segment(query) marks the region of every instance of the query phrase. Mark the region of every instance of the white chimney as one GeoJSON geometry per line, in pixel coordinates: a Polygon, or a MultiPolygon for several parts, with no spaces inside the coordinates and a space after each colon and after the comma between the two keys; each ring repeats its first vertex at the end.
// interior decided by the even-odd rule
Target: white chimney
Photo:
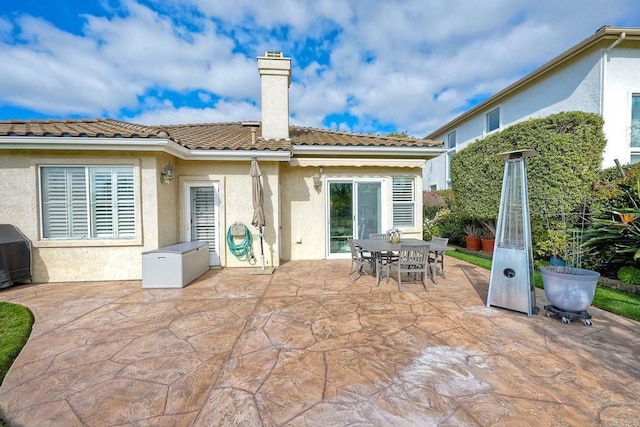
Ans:
{"type": "Polygon", "coordinates": [[[261,79],[262,136],[265,140],[274,139],[289,139],[289,100],[288,91],[291,80],[291,59],[284,57],[282,52],[277,52],[267,51],[264,57],[258,57],[258,67],[261,79]]]}

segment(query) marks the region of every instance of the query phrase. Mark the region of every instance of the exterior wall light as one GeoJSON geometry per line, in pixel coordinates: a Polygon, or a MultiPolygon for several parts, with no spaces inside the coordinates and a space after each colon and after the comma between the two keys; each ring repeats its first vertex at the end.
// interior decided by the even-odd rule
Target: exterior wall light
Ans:
{"type": "Polygon", "coordinates": [[[322,180],[319,174],[317,174],[313,176],[313,185],[314,189],[318,192],[320,192],[322,185],[322,180]]]}
{"type": "Polygon", "coordinates": [[[323,171],[323,168],[321,167],[319,173],[315,174],[312,179],[313,179],[313,186],[315,190],[319,193],[321,190],[322,184],[322,180],[321,175],[323,171]]]}
{"type": "Polygon", "coordinates": [[[160,174],[160,177],[161,183],[166,184],[170,183],[173,180],[174,176],[174,169],[173,165],[170,163],[166,165],[165,165],[160,174]]]}

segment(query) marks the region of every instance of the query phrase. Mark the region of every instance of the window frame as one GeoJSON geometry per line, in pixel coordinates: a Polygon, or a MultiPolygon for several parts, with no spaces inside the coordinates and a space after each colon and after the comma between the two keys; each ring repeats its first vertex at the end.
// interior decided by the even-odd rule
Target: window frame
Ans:
{"type": "Polygon", "coordinates": [[[630,120],[630,133],[629,146],[632,148],[637,148],[638,150],[633,151],[640,151],[640,93],[631,93],[631,106],[630,111],[631,115],[630,120]],[[637,106],[635,121],[637,125],[634,132],[634,105],[637,106]],[[636,134],[636,141],[637,145],[633,145],[634,141],[634,133],[636,134]],[[634,102],[635,99],[638,102],[634,102]]]}
{"type": "Polygon", "coordinates": [[[457,134],[456,130],[454,130],[446,134],[447,142],[447,148],[451,149],[455,149],[457,145],[457,134]],[[453,139],[453,144],[452,142],[453,139]]]}
{"type": "Polygon", "coordinates": [[[416,223],[417,215],[416,210],[417,206],[416,193],[416,178],[413,176],[406,176],[393,176],[391,184],[391,223],[393,228],[406,229],[414,229],[417,227],[416,223]],[[410,183],[411,192],[410,190],[411,199],[410,201],[404,200],[396,200],[396,180],[406,180],[410,183]],[[411,212],[411,224],[396,224],[396,207],[401,205],[411,206],[411,209],[406,212],[411,212]]]}
{"type": "MultiPolygon", "coordinates": [[[[38,198],[37,219],[39,234],[37,241],[33,242],[35,247],[73,247],[114,246],[142,246],[142,227],[140,177],[140,159],[113,159],[108,161],[96,159],[85,159],[81,162],[75,162],[71,160],[53,163],[48,159],[43,160],[33,159],[30,166],[35,169],[36,185],[38,198]],[[84,168],[85,182],[88,195],[91,184],[90,171],[108,168],[112,170],[127,168],[130,172],[129,182],[132,187],[132,195],[130,195],[133,210],[132,215],[132,223],[133,232],[131,236],[109,237],[91,237],[91,232],[88,225],[87,237],[82,238],[78,237],[58,238],[45,237],[44,186],[44,175],[43,170],[47,168],[84,168]]],[[[87,221],[91,222],[92,211],[90,198],[87,198],[87,221]]]]}
{"type": "Polygon", "coordinates": [[[485,125],[484,123],[485,131],[485,135],[498,131],[501,127],[501,110],[500,106],[498,106],[494,108],[485,113],[485,125]],[[490,129],[490,119],[492,115],[492,114],[497,113],[497,124],[496,128],[490,129]]]}

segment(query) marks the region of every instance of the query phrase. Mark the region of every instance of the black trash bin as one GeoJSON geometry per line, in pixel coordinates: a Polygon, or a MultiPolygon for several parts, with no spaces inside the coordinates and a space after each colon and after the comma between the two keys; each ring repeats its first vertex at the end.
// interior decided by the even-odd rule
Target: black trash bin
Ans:
{"type": "Polygon", "coordinates": [[[31,242],[20,232],[18,228],[10,224],[0,224],[0,289],[8,287],[20,282],[31,281],[32,277],[31,270],[31,242]]]}

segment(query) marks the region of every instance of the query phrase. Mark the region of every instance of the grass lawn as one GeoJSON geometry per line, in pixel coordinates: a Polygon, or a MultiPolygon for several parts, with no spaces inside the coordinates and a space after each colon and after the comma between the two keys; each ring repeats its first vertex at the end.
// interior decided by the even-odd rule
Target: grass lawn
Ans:
{"type": "MultiPolygon", "coordinates": [[[[598,285],[592,305],[601,309],[636,320],[640,320],[640,296],[599,286],[598,285]]],[[[491,270],[491,260],[489,259],[461,252],[453,251],[447,251],[447,255],[464,261],[488,270],[491,270]]],[[[535,287],[543,288],[541,275],[537,270],[534,274],[535,287]]]]}
{"type": "MultiPolygon", "coordinates": [[[[25,344],[31,332],[34,321],[32,314],[27,308],[19,305],[6,302],[0,302],[0,384],[2,384],[3,380],[14,360],[18,355],[25,344]]],[[[0,427],[5,427],[2,413],[0,411],[0,427]]]]}
{"type": "Polygon", "coordinates": [[[19,305],[6,302],[0,302],[0,384],[1,384],[9,368],[25,344],[31,332],[34,321],[32,314],[27,308],[19,305]]]}

